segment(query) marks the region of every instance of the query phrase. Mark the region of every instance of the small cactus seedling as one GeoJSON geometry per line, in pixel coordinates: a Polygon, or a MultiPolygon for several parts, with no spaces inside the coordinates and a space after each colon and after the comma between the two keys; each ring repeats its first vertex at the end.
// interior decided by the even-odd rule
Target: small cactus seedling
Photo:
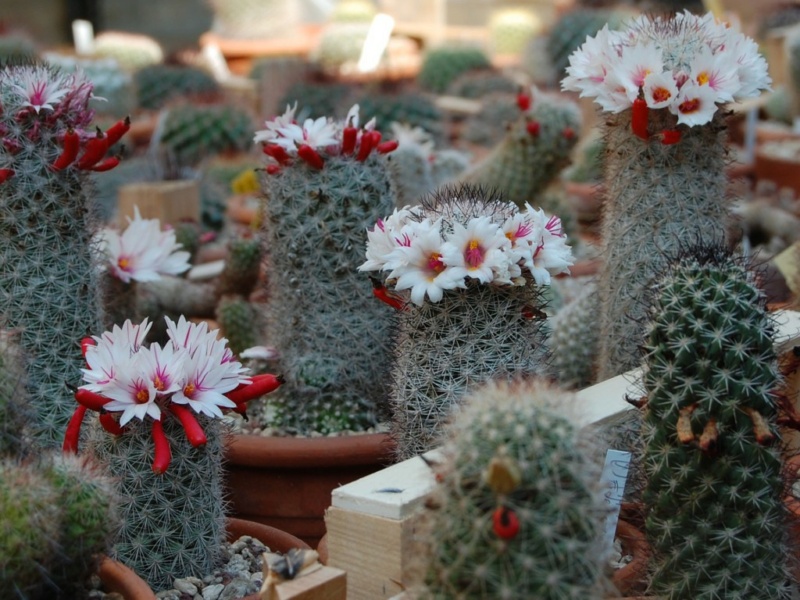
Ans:
{"type": "Polygon", "coordinates": [[[427,599],[478,598],[560,600],[570,599],[601,600],[612,587],[606,576],[608,553],[603,541],[603,525],[607,510],[600,487],[598,450],[579,438],[576,428],[563,414],[573,397],[543,383],[493,381],[470,392],[448,429],[441,463],[434,467],[440,484],[429,502],[428,522],[423,539],[429,551],[421,556],[425,562],[425,585],[418,597],[427,599]]]}
{"type": "Polygon", "coordinates": [[[667,599],[728,600],[734,598],[789,598],[787,526],[778,442],[776,393],[780,384],[773,338],[773,322],[764,305],[764,297],[754,283],[754,277],[720,247],[691,247],[670,266],[653,287],[649,324],[644,345],[645,364],[642,382],[645,394],[644,443],[646,532],[654,552],[651,593],[667,599]]]}
{"type": "Polygon", "coordinates": [[[142,345],[150,325],[147,320],[136,326],[127,321],[98,337],[83,340],[88,369],[84,369],[84,384],[74,393],[78,404],[64,442],[64,451],[77,452],[81,425],[88,410],[100,412],[98,421],[89,433],[89,451],[115,479],[120,495],[128,500],[122,508],[122,526],[111,554],[135,570],[155,589],[168,588],[176,577],[200,576],[214,569],[224,538],[224,501],[222,490],[223,425],[219,421],[225,409],[243,413],[247,402],[279,387],[282,378],[267,374],[246,378],[242,365],[235,359],[224,338],[203,324],[197,326],[181,318],[177,323],[167,320],[168,343],[142,345]]]}
{"type": "Polygon", "coordinates": [[[96,278],[93,251],[93,207],[89,174],[114,168],[120,159],[106,156],[109,148],[128,130],[129,120],[121,121],[104,132],[90,128],[93,112],[89,107],[93,87],[82,73],[65,73],[43,65],[7,66],[0,70],[0,132],[0,265],[0,312],[3,328],[19,332],[18,344],[25,358],[26,377],[31,403],[35,408],[41,443],[53,447],[63,438],[72,403],[66,384],[76,384],[80,376],[81,358],[74,342],[96,326],[101,315],[95,298],[96,278]]]}
{"type": "Polygon", "coordinates": [[[261,232],[267,256],[268,294],[266,337],[278,350],[287,382],[278,401],[290,403],[285,413],[293,416],[287,426],[308,430],[368,429],[377,423],[388,368],[390,315],[379,303],[372,301],[370,282],[356,271],[362,259],[367,228],[394,208],[395,196],[385,157],[397,147],[397,140],[383,141],[373,119],[360,129],[358,105],[352,108],[343,124],[323,117],[294,124],[294,108],[266,124],[267,129],[256,134],[256,140],[264,143],[264,151],[270,158],[263,182],[267,198],[261,232]]]}
{"type": "Polygon", "coordinates": [[[770,85],[766,62],[758,53],[755,42],[724,24],[715,22],[712,15],[698,17],[685,12],[670,19],[640,17],[621,33],[604,28],[572,55],[562,87],[593,98],[607,114],[602,119],[605,135],[605,188],[607,193],[602,232],[605,260],[598,282],[601,307],[601,345],[598,376],[601,381],[636,367],[644,320],[642,300],[646,286],[664,264],[666,256],[688,241],[725,234],[728,207],[726,196],[724,115],[717,104],[754,97],[770,85]],[[612,77],[593,78],[598,72],[615,70],[618,66],[622,71],[619,86],[612,77]]]}
{"type": "Polygon", "coordinates": [[[571,252],[560,229],[560,221],[528,206],[523,213],[513,204],[473,186],[445,186],[415,208],[405,208],[382,220],[368,233],[367,260],[359,269],[386,272],[382,279],[374,278],[375,296],[398,310],[390,398],[393,434],[398,444],[398,457],[405,459],[437,445],[443,423],[470,387],[499,374],[540,373],[545,357],[541,287],[550,284],[550,274],[566,271],[571,263],[571,252]]]}
{"type": "Polygon", "coordinates": [[[541,194],[545,188],[569,162],[571,151],[577,141],[581,126],[580,113],[576,103],[563,97],[547,96],[534,89],[529,93],[520,93],[517,98],[518,116],[503,138],[483,161],[462,175],[461,181],[501,191],[507,199],[520,206],[541,194]]]}

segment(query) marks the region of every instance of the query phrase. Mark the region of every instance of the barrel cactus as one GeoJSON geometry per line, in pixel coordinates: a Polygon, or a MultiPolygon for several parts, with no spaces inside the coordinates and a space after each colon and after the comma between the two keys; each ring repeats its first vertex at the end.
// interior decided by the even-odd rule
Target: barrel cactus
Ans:
{"type": "Polygon", "coordinates": [[[455,79],[467,71],[474,69],[485,69],[491,66],[489,59],[481,49],[470,46],[441,46],[429,50],[425,53],[420,71],[417,78],[418,83],[423,90],[440,94],[444,93],[455,79]]]}
{"type": "Polygon", "coordinates": [[[754,97],[770,85],[766,62],[758,53],[755,42],[736,31],[714,21],[713,16],[699,17],[684,12],[672,18],[641,17],[622,33],[603,29],[570,57],[570,67],[561,87],[593,98],[607,114],[601,119],[606,138],[605,187],[607,192],[602,231],[605,259],[599,278],[601,345],[598,377],[603,380],[638,366],[644,314],[643,294],[647,284],[663,265],[665,256],[688,241],[711,235],[724,235],[728,211],[725,168],[728,152],[725,143],[725,113],[718,107],[732,100],[754,97]],[[602,76],[602,72],[612,72],[620,65],[620,78],[602,76]]]}
{"type": "Polygon", "coordinates": [[[374,280],[378,297],[398,310],[391,381],[392,433],[398,444],[397,454],[402,460],[430,449],[439,442],[443,425],[470,387],[500,374],[531,374],[543,372],[546,355],[541,287],[550,284],[550,274],[566,271],[571,263],[571,255],[557,217],[549,217],[529,206],[522,211],[499,195],[474,186],[443,186],[416,207],[399,210],[379,221],[369,233],[366,262],[359,268],[368,272],[386,272],[374,280]]]}
{"type": "Polygon", "coordinates": [[[447,430],[442,459],[435,467],[440,486],[431,497],[423,537],[429,552],[423,554],[425,581],[418,596],[422,598],[517,598],[602,600],[611,588],[607,576],[608,547],[604,547],[603,527],[607,509],[600,487],[598,454],[563,413],[573,398],[567,393],[540,383],[494,381],[473,390],[447,430]]]}
{"type": "Polygon", "coordinates": [[[219,86],[211,75],[202,69],[191,67],[159,64],[142,68],[136,71],[134,77],[139,107],[147,109],[160,109],[171,101],[181,98],[195,98],[199,97],[205,99],[218,97],[220,93],[219,86]]]}

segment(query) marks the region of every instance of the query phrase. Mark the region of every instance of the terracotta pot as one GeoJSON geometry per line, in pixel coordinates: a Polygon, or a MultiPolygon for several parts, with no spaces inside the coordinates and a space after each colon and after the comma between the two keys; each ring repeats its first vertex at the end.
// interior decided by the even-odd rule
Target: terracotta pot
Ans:
{"type": "Polygon", "coordinates": [[[755,155],[754,172],[756,180],[768,180],[774,182],[779,189],[784,187],[792,189],[798,195],[800,195],[800,161],[774,156],[762,151],[757,150],[755,155]]]}
{"type": "Polygon", "coordinates": [[[387,433],[334,437],[303,438],[299,437],[269,437],[250,435],[234,435],[226,451],[227,484],[232,516],[269,525],[296,536],[315,548],[325,533],[324,515],[331,502],[331,493],[335,488],[370,474],[391,463],[395,446],[387,433]]]}
{"type": "MultiPolygon", "coordinates": [[[[131,569],[122,564],[107,557],[103,557],[98,567],[98,575],[103,585],[103,590],[107,593],[113,592],[121,595],[124,600],[156,600],[156,596],[148,584],[131,569]]],[[[227,518],[226,523],[227,539],[232,542],[243,536],[247,535],[259,540],[273,552],[285,553],[292,548],[310,549],[308,545],[301,540],[281,530],[262,524],[235,518],[227,518]]],[[[257,600],[259,595],[247,596],[247,600],[257,600]]]]}
{"type": "Polygon", "coordinates": [[[624,519],[618,521],[616,536],[620,541],[624,554],[629,554],[633,557],[632,561],[613,574],[613,582],[622,595],[641,593],[645,590],[647,583],[646,576],[650,554],[650,548],[642,531],[638,528],[624,519]]]}

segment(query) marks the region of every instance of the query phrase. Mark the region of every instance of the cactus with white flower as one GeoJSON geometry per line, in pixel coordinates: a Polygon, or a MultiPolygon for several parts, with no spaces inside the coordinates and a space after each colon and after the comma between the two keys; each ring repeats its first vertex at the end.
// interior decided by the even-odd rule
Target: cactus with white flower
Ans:
{"type": "Polygon", "coordinates": [[[507,129],[505,135],[486,158],[462,175],[460,181],[498,190],[509,200],[521,207],[527,202],[541,194],[547,186],[569,162],[572,149],[577,142],[581,126],[581,118],[579,108],[572,100],[561,95],[544,94],[534,87],[517,95],[518,114],[516,119],[507,129]]]}
{"type": "Polygon", "coordinates": [[[397,147],[397,141],[383,141],[373,119],[360,127],[357,104],[342,123],[325,117],[294,122],[294,107],[267,123],[265,129],[255,134],[269,160],[264,172],[263,186],[267,199],[260,232],[266,254],[268,274],[268,303],[266,313],[266,338],[277,348],[286,382],[275,401],[286,418],[279,426],[305,431],[360,430],[371,428],[381,419],[379,404],[386,391],[384,383],[389,365],[390,315],[380,304],[372,301],[370,282],[356,271],[362,260],[367,228],[395,207],[395,194],[385,157],[397,147]]]}
{"type": "Polygon", "coordinates": [[[358,268],[374,274],[374,295],[398,311],[390,396],[393,435],[398,442],[398,456],[403,460],[437,445],[443,424],[471,386],[496,376],[542,373],[546,354],[542,287],[551,284],[551,274],[566,273],[573,259],[558,219],[528,205],[522,211],[496,194],[471,186],[442,187],[419,206],[402,208],[380,221],[369,231],[365,262],[358,268]]]}
{"type": "Polygon", "coordinates": [[[129,121],[120,121],[104,132],[91,127],[93,87],[82,73],[66,73],[44,65],[6,66],[0,69],[0,250],[0,312],[3,328],[19,331],[18,344],[25,357],[27,387],[36,413],[40,442],[54,448],[63,437],[73,403],[65,383],[78,384],[82,359],[74,341],[97,327],[100,316],[95,293],[97,278],[93,254],[93,208],[90,174],[110,170],[120,161],[117,157],[105,155],[129,128],[129,121]]]}
{"type": "Polygon", "coordinates": [[[605,183],[607,194],[603,224],[603,240],[606,260],[598,281],[601,304],[601,346],[598,378],[605,379],[637,366],[639,360],[637,348],[641,342],[644,305],[641,299],[651,277],[664,265],[664,257],[685,242],[725,234],[728,207],[725,196],[726,181],[725,107],[729,102],[755,97],[771,85],[766,64],[754,41],[708,15],[701,17],[685,12],[670,18],[640,16],[622,31],[601,30],[572,54],[562,88],[593,98],[602,110],[606,142],[605,183]]]}
{"type": "Polygon", "coordinates": [[[110,329],[114,324],[121,324],[126,320],[139,320],[139,313],[137,302],[137,282],[159,281],[163,274],[175,275],[186,272],[191,266],[189,262],[190,253],[179,249],[175,229],[162,229],[159,219],[142,219],[138,207],[134,207],[134,219],[128,218],[128,227],[121,233],[115,229],[107,227],[99,232],[100,248],[103,257],[104,275],[101,285],[105,326],[110,329]]]}
{"type": "Polygon", "coordinates": [[[99,336],[82,340],[86,363],[82,384],[74,393],[78,405],[68,428],[63,447],[67,453],[78,452],[81,426],[88,410],[99,412],[98,421],[88,434],[88,450],[116,480],[120,495],[129,499],[122,508],[122,526],[111,554],[132,568],[155,589],[169,588],[175,578],[203,575],[213,570],[224,538],[224,502],[222,482],[222,455],[225,429],[220,421],[225,411],[245,412],[246,402],[276,389],[283,380],[271,374],[249,376],[227,346],[227,341],[204,323],[197,325],[182,318],[175,322],[167,319],[168,343],[143,345],[151,325],[147,320],[135,325],[128,321],[99,336]]]}

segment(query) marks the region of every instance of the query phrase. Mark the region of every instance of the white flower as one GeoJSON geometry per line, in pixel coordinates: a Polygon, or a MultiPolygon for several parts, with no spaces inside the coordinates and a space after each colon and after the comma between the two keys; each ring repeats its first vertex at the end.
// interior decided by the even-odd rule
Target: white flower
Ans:
{"type": "Polygon", "coordinates": [[[184,362],[189,354],[183,349],[176,349],[171,343],[162,348],[159,344],[152,344],[147,352],[141,353],[142,366],[146,373],[152,376],[153,387],[160,396],[165,396],[180,389],[182,382],[184,362]]]}
{"type": "Polygon", "coordinates": [[[102,390],[102,394],[112,400],[104,405],[104,409],[113,412],[122,411],[119,422],[122,427],[135,417],[142,421],[147,414],[155,420],[160,420],[161,416],[160,407],[156,404],[157,392],[153,382],[157,375],[151,370],[153,362],[144,357],[153,350],[142,347],[126,361],[118,365],[115,379],[102,390]]]}
{"type": "Polygon", "coordinates": [[[667,73],[651,73],[644,78],[643,95],[648,107],[652,109],[658,109],[668,107],[678,94],[678,88],[672,75],[667,73]]]}
{"type": "Polygon", "coordinates": [[[415,236],[419,228],[425,226],[419,223],[408,221],[409,217],[413,214],[412,209],[407,206],[401,209],[395,209],[392,215],[384,219],[379,219],[373,229],[367,231],[367,237],[366,262],[357,268],[361,271],[391,270],[395,267],[389,262],[391,253],[400,245],[410,245],[411,236],[415,236]]]}
{"type": "Polygon", "coordinates": [[[325,117],[321,117],[316,119],[307,118],[302,126],[290,125],[278,130],[285,138],[276,141],[288,149],[293,149],[289,144],[293,144],[295,148],[301,145],[307,145],[315,149],[340,144],[340,138],[337,124],[325,117]]]}
{"type": "Polygon", "coordinates": [[[707,85],[717,93],[718,102],[726,102],[733,101],[734,95],[741,89],[738,73],[738,68],[732,55],[725,52],[712,53],[711,48],[705,47],[700,52],[696,58],[690,75],[693,82],[701,86],[707,85]]]}
{"type": "Polygon", "coordinates": [[[178,250],[183,246],[177,243],[174,230],[169,229],[162,231],[158,219],[142,219],[137,206],[133,220],[129,219],[129,225],[121,235],[114,230],[106,228],[99,234],[108,260],[108,268],[110,273],[127,284],[133,281],[154,281],[160,279],[162,274],[174,275],[187,271],[191,266],[188,261],[190,253],[178,250]]]}
{"type": "Polygon", "coordinates": [[[359,114],[360,108],[358,104],[354,104],[349,110],[347,114],[345,119],[344,126],[354,127],[357,128],[359,124],[359,114]]]}
{"type": "Polygon", "coordinates": [[[625,89],[628,100],[632,103],[639,95],[640,90],[644,86],[646,77],[651,74],[662,74],[664,69],[661,51],[652,44],[645,44],[632,47],[622,47],[620,59],[613,69],[614,74],[618,81],[625,89]]]}
{"type": "Polygon", "coordinates": [[[710,122],[717,109],[716,103],[718,96],[717,92],[708,86],[702,86],[688,80],[680,90],[679,94],[669,107],[670,112],[678,116],[678,122],[689,126],[700,125],[710,122]]]}
{"type": "Polygon", "coordinates": [[[208,325],[204,320],[198,323],[194,323],[187,320],[182,314],[177,323],[173,322],[169,317],[165,317],[167,325],[167,334],[170,340],[176,348],[183,348],[187,351],[189,355],[194,356],[199,350],[203,350],[217,340],[217,331],[209,331],[208,325]]]}
{"type": "Polygon", "coordinates": [[[566,70],[568,75],[562,81],[562,89],[566,91],[575,91],[580,92],[581,97],[596,97],[600,92],[600,87],[607,75],[607,65],[618,56],[613,44],[618,34],[609,30],[607,23],[594,37],[588,36],[583,45],[570,56],[570,64],[566,70]]]}
{"type": "Polygon", "coordinates": [[[441,221],[437,221],[432,227],[420,231],[418,236],[411,239],[409,246],[400,246],[393,251],[390,260],[394,260],[400,265],[391,272],[389,277],[398,279],[395,286],[397,290],[411,289],[411,301],[418,305],[422,305],[426,295],[433,302],[438,302],[442,299],[444,290],[466,287],[465,281],[466,271],[463,267],[450,267],[444,261],[444,254],[449,250],[441,238],[441,221]]]}
{"type": "Polygon", "coordinates": [[[126,320],[122,327],[115,324],[111,330],[93,338],[97,345],[87,347],[85,358],[88,368],[83,370],[83,380],[87,382],[83,387],[91,391],[100,392],[115,380],[118,365],[124,363],[141,347],[152,325],[146,317],[141,324],[134,325],[130,320],[126,320]]]}
{"type": "Polygon", "coordinates": [[[463,268],[468,276],[478,280],[483,283],[490,283],[494,278],[496,272],[505,276],[508,272],[508,255],[503,251],[511,246],[510,240],[506,237],[502,228],[487,216],[482,216],[468,220],[466,227],[457,222],[453,222],[453,231],[447,237],[447,243],[444,247],[443,261],[449,266],[463,268]]]}
{"type": "Polygon", "coordinates": [[[70,91],[64,76],[53,76],[47,69],[39,67],[30,67],[20,71],[19,75],[22,80],[22,84],[11,84],[12,89],[23,99],[23,106],[32,107],[37,114],[43,109],[54,110],[54,106],[70,91]]]}
{"type": "Polygon", "coordinates": [[[238,377],[230,377],[230,370],[217,349],[215,353],[197,352],[186,361],[182,388],[177,391],[172,397],[172,401],[178,404],[188,404],[196,413],[219,418],[223,416],[220,408],[235,408],[236,404],[222,394],[232,391],[239,385],[238,377]]]}
{"type": "Polygon", "coordinates": [[[280,129],[294,124],[295,118],[295,113],[298,105],[297,100],[293,106],[287,105],[285,112],[281,115],[275,117],[271,120],[265,122],[266,129],[257,131],[254,136],[254,143],[275,143],[277,139],[281,137],[280,129]]]}

